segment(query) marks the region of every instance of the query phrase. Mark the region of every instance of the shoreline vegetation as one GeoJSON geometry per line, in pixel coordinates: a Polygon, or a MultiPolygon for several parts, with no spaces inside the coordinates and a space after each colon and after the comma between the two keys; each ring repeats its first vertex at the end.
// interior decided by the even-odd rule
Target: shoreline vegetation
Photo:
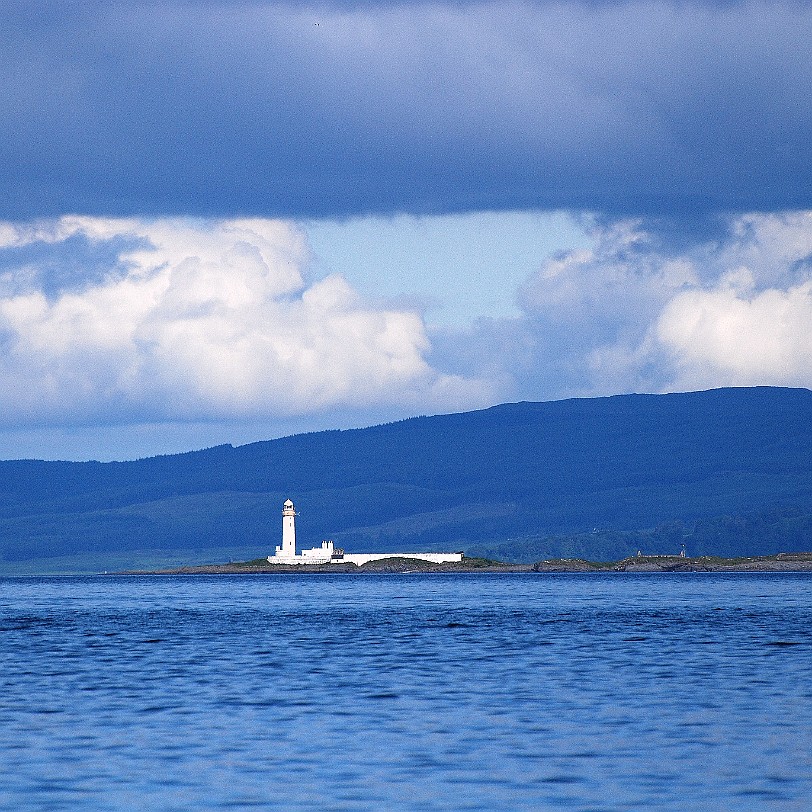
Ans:
{"type": "Polygon", "coordinates": [[[812,552],[792,552],[768,556],[728,558],[710,556],[692,557],[653,555],[635,556],[612,562],[594,562],[582,559],[551,559],[529,564],[515,564],[480,558],[464,558],[461,563],[436,564],[416,559],[394,557],[370,562],[359,567],[353,564],[300,565],[269,564],[266,559],[167,569],[128,571],[120,574],[135,575],[215,575],[219,574],[326,573],[530,573],[596,573],[627,572],[636,573],[659,572],[675,573],[684,572],[801,572],[812,571],[812,552]]]}

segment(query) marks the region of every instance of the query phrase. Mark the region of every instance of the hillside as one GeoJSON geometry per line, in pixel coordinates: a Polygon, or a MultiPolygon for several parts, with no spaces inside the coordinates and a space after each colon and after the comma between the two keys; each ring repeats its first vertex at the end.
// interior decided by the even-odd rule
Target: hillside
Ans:
{"type": "Polygon", "coordinates": [[[229,446],[123,463],[0,461],[0,572],[106,569],[253,558],[269,553],[278,542],[282,501],[289,496],[296,502],[300,545],[318,544],[324,537],[357,551],[451,549],[526,561],[569,555],[604,560],[622,558],[644,545],[647,552],[674,552],[684,540],[691,555],[765,555],[789,549],[812,549],[812,392],[798,389],[752,388],[665,395],[633,395],[539,403],[506,404],[475,412],[413,419],[365,429],[307,434],[233,448],[229,446]]]}

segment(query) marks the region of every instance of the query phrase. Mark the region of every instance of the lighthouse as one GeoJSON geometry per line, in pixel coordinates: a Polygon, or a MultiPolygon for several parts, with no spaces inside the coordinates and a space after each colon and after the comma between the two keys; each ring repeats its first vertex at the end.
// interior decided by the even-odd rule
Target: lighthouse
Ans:
{"type": "Polygon", "coordinates": [[[296,554],[295,525],[295,511],[293,502],[288,498],[283,504],[282,519],[282,535],[281,556],[286,557],[295,558],[296,554]]]}
{"type": "Polygon", "coordinates": [[[269,563],[284,565],[321,565],[333,563],[352,563],[360,566],[367,562],[391,557],[420,559],[435,563],[461,562],[463,553],[414,553],[410,552],[400,553],[345,554],[343,550],[335,548],[332,540],[323,541],[321,546],[303,550],[297,556],[295,532],[295,518],[296,514],[292,500],[288,499],[283,503],[282,518],[282,546],[276,546],[274,555],[266,557],[269,563]]]}

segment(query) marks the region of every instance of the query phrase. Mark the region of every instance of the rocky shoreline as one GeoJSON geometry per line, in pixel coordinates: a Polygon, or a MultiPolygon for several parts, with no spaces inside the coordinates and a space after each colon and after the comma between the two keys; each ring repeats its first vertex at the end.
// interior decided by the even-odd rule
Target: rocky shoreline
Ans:
{"type": "Polygon", "coordinates": [[[780,553],[772,556],[729,558],[706,556],[692,558],[676,556],[635,556],[615,562],[603,563],[592,562],[580,559],[559,559],[536,562],[531,568],[536,572],[749,572],[799,572],[812,571],[812,552],[799,552],[797,553],[780,553]]]}
{"type": "Polygon", "coordinates": [[[290,573],[303,574],[343,573],[350,574],[377,573],[535,573],[690,572],[801,572],[812,571],[812,552],[782,553],[770,556],[727,559],[707,556],[692,558],[673,556],[637,556],[614,562],[593,562],[581,559],[552,559],[529,564],[513,564],[474,558],[458,563],[436,564],[414,559],[394,558],[370,562],[360,567],[353,564],[307,565],[272,565],[262,561],[195,566],[143,571],[130,571],[121,574],[136,575],[221,575],[290,573]]]}

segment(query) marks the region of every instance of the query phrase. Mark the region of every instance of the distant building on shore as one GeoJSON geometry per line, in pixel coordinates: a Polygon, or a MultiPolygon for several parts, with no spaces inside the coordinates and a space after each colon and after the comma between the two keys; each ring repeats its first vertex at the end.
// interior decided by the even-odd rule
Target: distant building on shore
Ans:
{"type": "Polygon", "coordinates": [[[270,564],[295,564],[314,565],[352,563],[360,566],[370,561],[392,558],[406,558],[427,561],[433,563],[447,563],[462,562],[463,553],[426,553],[400,552],[363,554],[347,554],[341,549],[335,547],[333,541],[323,541],[321,546],[303,550],[298,555],[296,550],[295,518],[296,514],[293,502],[289,499],[283,503],[282,518],[282,545],[276,546],[274,555],[266,557],[270,564]]]}
{"type": "Polygon", "coordinates": [[[686,547],[685,543],[682,543],[680,552],[676,554],[648,553],[644,553],[640,550],[637,550],[636,557],[676,558],[686,558],[686,547]]]}

